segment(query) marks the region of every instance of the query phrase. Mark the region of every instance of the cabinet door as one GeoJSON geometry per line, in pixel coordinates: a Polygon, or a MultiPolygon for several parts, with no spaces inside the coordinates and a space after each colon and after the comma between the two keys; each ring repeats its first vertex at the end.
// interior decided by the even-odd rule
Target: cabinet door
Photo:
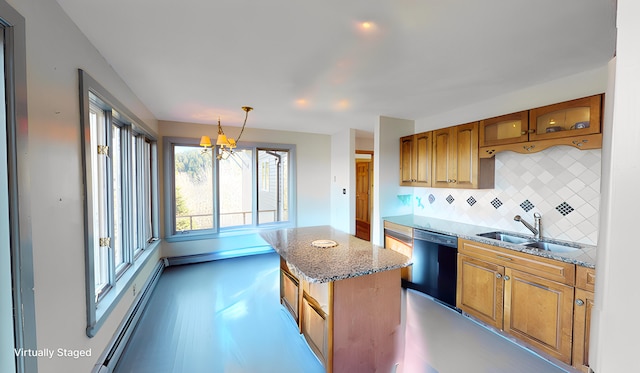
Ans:
{"type": "Polygon", "coordinates": [[[503,290],[504,282],[502,278],[504,274],[504,267],[461,254],[458,254],[458,273],[456,301],[456,306],[463,311],[496,328],[502,329],[503,325],[503,290]]]}
{"type": "Polygon", "coordinates": [[[328,363],[329,350],[329,329],[328,316],[315,301],[304,292],[301,308],[301,330],[310,347],[326,368],[328,363]]]}
{"type": "Polygon", "coordinates": [[[451,187],[451,183],[455,178],[455,162],[452,161],[455,154],[454,143],[452,132],[449,127],[439,130],[433,131],[433,152],[432,169],[433,173],[432,178],[432,187],[451,187]]]}
{"type": "Polygon", "coordinates": [[[285,307],[291,314],[297,322],[299,313],[299,282],[294,276],[282,269],[281,268],[280,288],[280,292],[281,302],[285,307]]]}
{"type": "Polygon", "coordinates": [[[590,329],[591,317],[594,305],[594,293],[576,288],[575,291],[574,317],[573,344],[573,349],[572,362],[573,366],[585,372],[588,372],[589,360],[589,347],[590,329]]]}
{"type": "Polygon", "coordinates": [[[478,123],[475,122],[453,127],[454,134],[452,139],[455,141],[453,163],[455,168],[452,172],[453,178],[452,186],[456,188],[478,188],[478,164],[479,160],[478,145],[478,123]]]}
{"type": "Polygon", "coordinates": [[[564,102],[530,110],[530,127],[532,130],[528,137],[530,141],[568,137],[580,136],[591,134],[599,133],[601,126],[601,114],[602,94],[564,102]]]}
{"type": "Polygon", "coordinates": [[[414,178],[413,169],[414,165],[413,164],[414,140],[413,136],[408,136],[400,138],[400,185],[404,185],[407,186],[412,184],[414,178]]]}
{"type": "Polygon", "coordinates": [[[479,147],[519,143],[528,141],[529,121],[528,122],[529,112],[527,111],[509,114],[487,119],[480,121],[479,126],[479,147]]]}
{"type": "Polygon", "coordinates": [[[414,148],[415,152],[414,157],[415,170],[414,185],[427,187],[431,186],[431,164],[432,142],[432,132],[425,132],[414,135],[414,141],[415,145],[414,148]]]}
{"type": "MultiPolygon", "coordinates": [[[[413,253],[413,249],[412,246],[393,237],[389,235],[385,235],[385,248],[392,250],[411,258],[413,253]]],[[[401,268],[401,277],[403,280],[410,281],[412,280],[412,265],[407,267],[401,268]]]]}
{"type": "Polygon", "coordinates": [[[504,331],[534,346],[567,364],[571,364],[572,340],[573,302],[574,291],[573,287],[515,270],[505,268],[504,331]]]}

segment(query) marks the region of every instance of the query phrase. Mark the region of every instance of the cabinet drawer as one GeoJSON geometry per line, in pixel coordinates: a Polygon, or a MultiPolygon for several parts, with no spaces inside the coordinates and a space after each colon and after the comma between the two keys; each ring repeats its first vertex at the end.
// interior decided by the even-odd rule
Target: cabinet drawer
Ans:
{"type": "Polygon", "coordinates": [[[595,288],[595,269],[581,266],[576,266],[576,287],[585,290],[593,292],[595,288]]]}
{"type": "Polygon", "coordinates": [[[540,257],[516,251],[498,247],[464,239],[459,239],[458,252],[512,268],[536,275],[572,286],[575,284],[576,269],[574,264],[566,263],[557,260],[540,257]]]}
{"type": "Polygon", "coordinates": [[[413,236],[413,228],[411,227],[406,226],[386,221],[384,223],[384,229],[393,232],[398,233],[402,235],[407,236],[410,238],[414,237],[413,236]]]}

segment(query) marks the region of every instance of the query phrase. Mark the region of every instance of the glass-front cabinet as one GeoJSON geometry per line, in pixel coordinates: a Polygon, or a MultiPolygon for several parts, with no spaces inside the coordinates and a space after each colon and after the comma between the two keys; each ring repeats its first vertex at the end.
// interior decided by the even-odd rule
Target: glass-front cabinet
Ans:
{"type": "Polygon", "coordinates": [[[533,141],[538,140],[578,136],[597,133],[600,133],[601,113],[601,104],[602,94],[583,98],[542,107],[530,110],[530,129],[529,140],[533,141]]]}
{"type": "Polygon", "coordinates": [[[520,112],[509,114],[487,119],[480,121],[479,128],[480,128],[479,135],[480,146],[490,146],[516,143],[528,141],[529,121],[529,111],[520,112]]]}

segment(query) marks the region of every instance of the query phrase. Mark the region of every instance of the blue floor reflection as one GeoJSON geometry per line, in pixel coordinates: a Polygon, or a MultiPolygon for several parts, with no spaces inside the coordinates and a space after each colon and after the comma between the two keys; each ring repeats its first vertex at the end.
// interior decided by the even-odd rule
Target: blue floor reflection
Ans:
{"type": "Polygon", "coordinates": [[[223,372],[227,373],[282,372],[325,372],[298,332],[293,320],[279,303],[279,256],[273,253],[254,256],[190,265],[170,267],[165,270],[137,327],[115,370],[116,373],[133,372],[173,372],[223,372]]]}

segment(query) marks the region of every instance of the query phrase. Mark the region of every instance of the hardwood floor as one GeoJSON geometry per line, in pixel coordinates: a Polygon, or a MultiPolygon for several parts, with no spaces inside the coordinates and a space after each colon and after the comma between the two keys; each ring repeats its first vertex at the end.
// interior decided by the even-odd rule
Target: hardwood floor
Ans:
{"type": "MultiPolygon", "coordinates": [[[[299,334],[292,319],[278,301],[279,284],[278,280],[279,256],[274,253],[166,268],[141,319],[115,369],[114,373],[135,372],[215,373],[264,372],[305,373],[324,372],[323,368],[299,334]]],[[[415,291],[403,291],[404,361],[398,364],[396,373],[520,372],[564,372],[560,368],[415,291]]]]}

